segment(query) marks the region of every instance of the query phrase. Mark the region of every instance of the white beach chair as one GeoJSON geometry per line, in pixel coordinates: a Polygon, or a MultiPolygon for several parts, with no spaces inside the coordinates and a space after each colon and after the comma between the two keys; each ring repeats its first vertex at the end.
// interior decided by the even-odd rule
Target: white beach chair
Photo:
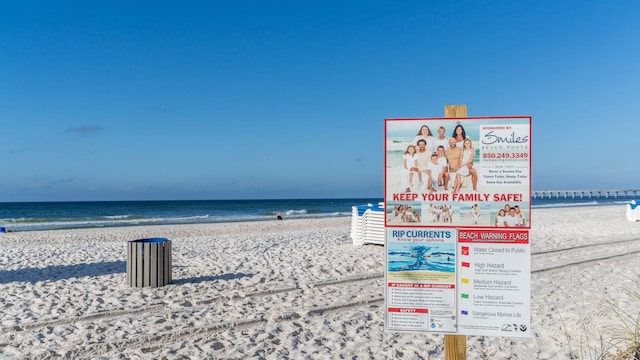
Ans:
{"type": "Polygon", "coordinates": [[[627,220],[633,222],[637,221],[640,217],[640,203],[635,200],[631,200],[631,202],[627,205],[626,214],[627,220]]]}
{"type": "Polygon", "coordinates": [[[352,217],[351,232],[350,236],[354,245],[362,245],[367,243],[384,245],[384,218],[385,212],[383,203],[379,203],[375,205],[372,204],[356,206],[352,206],[352,217]]]}

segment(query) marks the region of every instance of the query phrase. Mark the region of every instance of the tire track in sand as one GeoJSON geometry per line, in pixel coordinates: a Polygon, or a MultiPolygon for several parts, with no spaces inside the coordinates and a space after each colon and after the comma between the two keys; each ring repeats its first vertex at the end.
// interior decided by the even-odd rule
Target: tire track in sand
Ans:
{"type": "MultiPolygon", "coordinates": [[[[185,311],[193,311],[194,309],[206,307],[217,302],[228,300],[234,300],[245,299],[298,291],[303,291],[304,287],[299,285],[280,288],[266,289],[261,289],[249,292],[243,295],[235,295],[231,296],[217,295],[197,301],[195,306],[168,309],[168,307],[163,301],[158,301],[152,304],[128,309],[123,307],[119,307],[115,309],[96,312],[78,316],[59,319],[53,319],[18,325],[0,328],[0,332],[11,331],[25,331],[48,326],[70,325],[88,321],[103,320],[145,313],[153,311],[155,312],[162,311],[171,313],[185,311]]],[[[339,279],[332,279],[313,282],[306,285],[310,288],[320,288],[331,286],[370,280],[380,279],[384,277],[384,273],[373,273],[371,274],[365,274],[339,279]]],[[[234,291],[238,291],[242,289],[234,289],[234,291]]]]}
{"type": "MultiPolygon", "coordinates": [[[[304,304],[304,308],[292,309],[286,304],[279,304],[265,313],[244,314],[241,318],[194,327],[186,327],[173,329],[146,336],[137,336],[132,338],[100,343],[91,343],[63,350],[63,355],[68,358],[77,358],[102,355],[118,349],[126,349],[130,351],[137,348],[144,353],[154,352],[167,343],[200,340],[206,341],[216,339],[219,333],[231,330],[240,330],[256,326],[260,324],[290,322],[306,316],[317,316],[325,313],[343,311],[364,306],[370,306],[381,305],[384,301],[384,296],[378,292],[373,292],[369,294],[356,294],[357,298],[344,302],[335,302],[327,301],[326,297],[315,293],[330,287],[338,293],[335,298],[344,298],[346,294],[354,293],[351,285],[361,283],[361,288],[367,288],[376,289],[369,282],[378,282],[381,274],[363,274],[363,275],[341,280],[315,282],[308,285],[307,289],[294,288],[271,291],[259,291],[243,296],[235,296],[230,299],[239,299],[256,298],[286,292],[296,292],[305,293],[305,297],[314,301],[304,304]],[[347,289],[339,290],[343,285],[347,285],[347,289]]],[[[168,316],[179,313],[193,311],[194,307],[171,309],[163,313],[168,316]]],[[[109,317],[95,314],[90,320],[105,319],[109,317]]],[[[201,307],[205,309],[218,306],[213,302],[201,307]]],[[[247,313],[254,310],[248,305],[247,313]]],[[[125,313],[120,313],[115,316],[125,316],[125,313]]]]}

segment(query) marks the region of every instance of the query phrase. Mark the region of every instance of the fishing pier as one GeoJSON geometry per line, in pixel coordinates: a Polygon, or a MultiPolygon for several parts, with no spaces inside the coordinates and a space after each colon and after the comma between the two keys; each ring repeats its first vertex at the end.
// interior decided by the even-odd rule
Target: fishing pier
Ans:
{"type": "Polygon", "coordinates": [[[531,195],[533,199],[542,199],[546,198],[550,199],[555,198],[563,198],[567,199],[578,198],[607,198],[630,197],[636,197],[640,192],[640,190],[542,190],[538,191],[532,191],[531,195]]]}

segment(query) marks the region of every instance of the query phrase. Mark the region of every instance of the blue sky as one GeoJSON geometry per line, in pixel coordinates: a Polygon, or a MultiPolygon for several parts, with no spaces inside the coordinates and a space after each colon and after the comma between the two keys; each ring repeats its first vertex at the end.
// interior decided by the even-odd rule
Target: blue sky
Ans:
{"type": "Polygon", "coordinates": [[[383,197],[384,119],[398,117],[442,117],[445,104],[467,104],[469,116],[532,115],[533,190],[640,188],[640,171],[636,171],[640,76],[640,1],[422,1],[179,1],[19,1],[0,3],[0,168],[0,201],[207,199],[383,197]]]}

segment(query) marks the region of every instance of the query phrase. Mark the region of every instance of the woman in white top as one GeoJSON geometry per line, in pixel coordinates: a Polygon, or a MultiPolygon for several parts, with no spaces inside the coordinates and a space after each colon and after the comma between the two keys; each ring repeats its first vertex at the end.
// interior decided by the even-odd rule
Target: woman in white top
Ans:
{"type": "Polygon", "coordinates": [[[422,125],[413,140],[412,144],[417,145],[417,143],[420,139],[424,139],[426,142],[426,150],[430,154],[436,151],[434,146],[436,138],[433,135],[430,129],[427,125],[422,125]]]}
{"type": "Polygon", "coordinates": [[[455,138],[456,142],[456,146],[460,148],[463,148],[463,142],[467,137],[466,138],[466,133],[464,128],[461,124],[457,124],[453,131],[452,138],[455,138]]]}

